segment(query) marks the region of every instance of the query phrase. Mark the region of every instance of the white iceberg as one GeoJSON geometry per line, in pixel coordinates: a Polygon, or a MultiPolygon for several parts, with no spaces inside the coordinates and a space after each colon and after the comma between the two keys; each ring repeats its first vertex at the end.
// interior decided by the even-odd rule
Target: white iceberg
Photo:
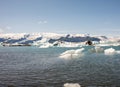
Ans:
{"type": "Polygon", "coordinates": [[[117,52],[114,48],[109,48],[105,50],[104,51],[105,55],[109,55],[120,54],[120,53],[119,49],[117,52]]]}
{"type": "Polygon", "coordinates": [[[44,43],[46,44],[42,44],[38,47],[41,48],[46,48],[53,47],[53,45],[49,43],[44,43]]]}
{"type": "Polygon", "coordinates": [[[77,83],[66,83],[65,82],[64,87],[82,87],[77,83]]]}
{"type": "Polygon", "coordinates": [[[90,52],[95,53],[103,53],[104,51],[104,49],[103,48],[99,46],[95,46],[95,47],[89,50],[90,52]]]}
{"type": "Polygon", "coordinates": [[[83,52],[84,48],[80,48],[82,49],[72,50],[68,50],[62,53],[62,55],[61,53],[59,57],[65,59],[72,59],[81,57],[85,54],[83,52]]]}

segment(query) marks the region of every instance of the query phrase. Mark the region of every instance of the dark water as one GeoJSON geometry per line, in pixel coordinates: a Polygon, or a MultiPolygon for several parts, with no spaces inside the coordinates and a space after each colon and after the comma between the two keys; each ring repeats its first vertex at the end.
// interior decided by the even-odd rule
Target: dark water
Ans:
{"type": "MultiPolygon", "coordinates": [[[[104,55],[104,53],[89,53],[87,50],[93,47],[84,47],[86,50],[84,51],[85,55],[83,56],[84,57],[67,60],[59,58],[59,55],[63,52],[70,49],[79,49],[77,48],[46,48],[46,49],[34,47],[1,47],[0,50],[0,87],[63,87],[64,82],[65,83],[78,83],[83,87],[120,87],[120,54],[110,55],[104,55]]],[[[118,47],[112,47],[116,49],[116,50],[120,50],[120,49],[119,45],[118,47]]],[[[103,47],[106,48],[110,48],[108,47],[103,47]]]]}

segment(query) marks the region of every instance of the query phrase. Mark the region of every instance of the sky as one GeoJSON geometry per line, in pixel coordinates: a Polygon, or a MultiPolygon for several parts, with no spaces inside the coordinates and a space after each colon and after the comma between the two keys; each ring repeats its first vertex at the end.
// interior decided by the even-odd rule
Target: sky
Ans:
{"type": "Polygon", "coordinates": [[[60,33],[81,34],[85,34],[104,35],[120,35],[120,0],[0,0],[0,33],[24,33],[47,32],[60,33]]]}

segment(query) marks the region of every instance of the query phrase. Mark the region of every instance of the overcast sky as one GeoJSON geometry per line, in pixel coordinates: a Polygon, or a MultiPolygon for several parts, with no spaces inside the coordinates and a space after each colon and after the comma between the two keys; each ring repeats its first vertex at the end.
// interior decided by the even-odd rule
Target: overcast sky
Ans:
{"type": "Polygon", "coordinates": [[[7,32],[20,33],[24,32],[28,33],[35,32],[45,32],[64,33],[69,33],[73,34],[78,33],[83,34],[87,34],[114,35],[120,35],[120,0],[0,0],[0,32],[6,33],[7,32]]]}

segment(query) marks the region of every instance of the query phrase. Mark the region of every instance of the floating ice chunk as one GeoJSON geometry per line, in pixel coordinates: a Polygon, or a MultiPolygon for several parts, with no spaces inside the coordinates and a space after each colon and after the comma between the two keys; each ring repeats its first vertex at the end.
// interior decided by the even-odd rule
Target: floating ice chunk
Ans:
{"type": "Polygon", "coordinates": [[[75,50],[75,54],[77,54],[81,53],[84,49],[85,48],[83,48],[75,50]]]}
{"type": "Polygon", "coordinates": [[[104,50],[105,55],[114,55],[116,53],[115,49],[111,48],[107,48],[109,49],[104,50]]]}
{"type": "Polygon", "coordinates": [[[72,54],[76,51],[74,50],[68,50],[64,52],[60,55],[72,54]]]}
{"type": "Polygon", "coordinates": [[[64,54],[66,55],[61,55],[58,57],[65,59],[71,59],[72,58],[72,54],[64,54]]]}
{"type": "Polygon", "coordinates": [[[96,53],[99,53],[104,52],[104,49],[98,46],[96,46],[95,49],[96,53]]]}
{"type": "Polygon", "coordinates": [[[49,48],[51,46],[47,45],[43,45],[38,48],[49,48]]]}
{"type": "Polygon", "coordinates": [[[107,48],[109,49],[104,50],[105,55],[109,55],[120,54],[120,50],[117,50],[116,52],[116,50],[112,48],[107,48]]]}
{"type": "Polygon", "coordinates": [[[42,44],[39,48],[47,48],[52,47],[52,44],[48,43],[44,43],[46,44],[42,44]]]}
{"type": "Polygon", "coordinates": [[[117,54],[120,54],[120,51],[116,51],[117,54]]]}
{"type": "Polygon", "coordinates": [[[85,49],[83,48],[75,50],[68,50],[64,52],[59,56],[60,58],[69,59],[78,58],[84,55],[83,50],[85,49]]]}
{"type": "Polygon", "coordinates": [[[94,48],[90,49],[90,52],[97,53],[103,53],[104,51],[104,49],[99,46],[95,46],[94,48]]]}
{"type": "Polygon", "coordinates": [[[82,87],[77,83],[66,83],[65,82],[64,87],[82,87]]]}

